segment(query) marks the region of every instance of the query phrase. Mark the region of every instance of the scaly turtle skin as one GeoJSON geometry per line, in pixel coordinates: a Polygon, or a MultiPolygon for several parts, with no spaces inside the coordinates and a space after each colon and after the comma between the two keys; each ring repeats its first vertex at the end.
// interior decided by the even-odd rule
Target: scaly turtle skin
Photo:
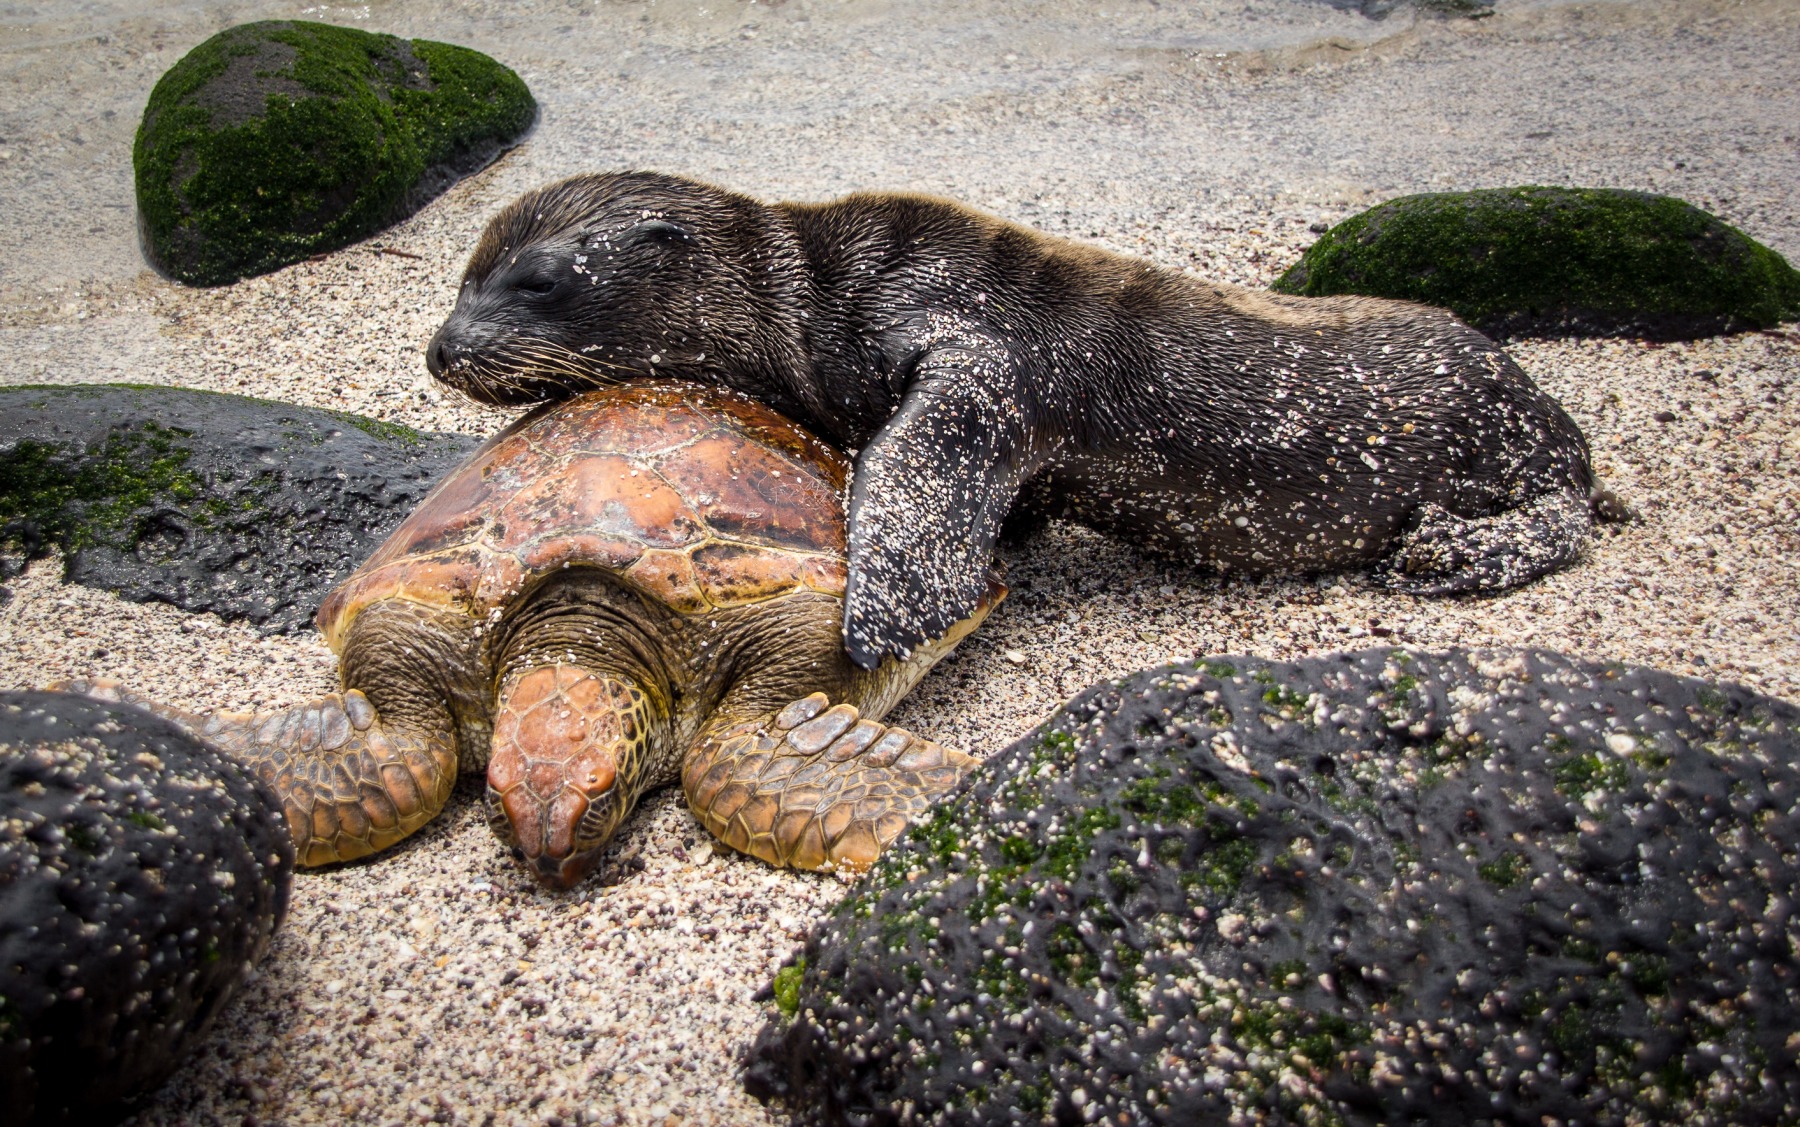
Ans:
{"type": "Polygon", "coordinates": [[[777,415],[734,392],[651,380],[589,393],[522,418],[444,480],[373,556],[322,603],[316,623],[339,657],[343,692],[276,713],[198,715],[144,701],[114,684],[76,684],[81,691],[149,706],[248,761],[279,794],[303,865],[348,861],[394,845],[442,810],[459,769],[487,768],[490,822],[543,883],[568,888],[592,869],[601,848],[645,791],[680,778],[696,816],[729,846],[777,865],[811,869],[861,869],[974,763],[965,755],[876,721],[1005,596],[996,580],[974,614],[908,660],[864,671],[846,657],[840,630],[845,580],[845,459],[777,415]]]}

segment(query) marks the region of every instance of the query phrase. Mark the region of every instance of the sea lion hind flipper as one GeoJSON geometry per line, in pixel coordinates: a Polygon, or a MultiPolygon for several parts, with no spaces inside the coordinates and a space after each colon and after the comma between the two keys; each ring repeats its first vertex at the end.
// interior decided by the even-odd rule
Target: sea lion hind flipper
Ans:
{"type": "Polygon", "coordinates": [[[1484,517],[1459,517],[1436,503],[1422,504],[1396,550],[1377,567],[1377,577],[1389,589],[1421,596],[1496,591],[1517,586],[1566,566],[1577,558],[1591,534],[1594,516],[1588,499],[1569,490],[1545,494],[1511,510],[1484,517]]]}
{"type": "Polygon", "coordinates": [[[1027,434],[1018,410],[997,393],[1003,371],[987,371],[981,356],[958,351],[949,358],[933,357],[932,370],[912,385],[899,409],[857,458],[848,513],[848,579],[845,596],[844,637],[848,656],[861,668],[873,670],[884,656],[902,657],[971,615],[989,585],[988,569],[1001,525],[1022,485],[1039,466],[1026,446],[1027,434]]]}

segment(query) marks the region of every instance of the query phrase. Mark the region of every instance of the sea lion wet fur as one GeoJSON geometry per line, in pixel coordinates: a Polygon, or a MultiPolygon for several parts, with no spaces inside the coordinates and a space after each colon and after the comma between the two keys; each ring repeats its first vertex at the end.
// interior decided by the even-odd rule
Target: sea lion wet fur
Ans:
{"type": "Polygon", "coordinates": [[[858,455],[851,497],[845,641],[863,667],[940,635],[975,606],[1000,526],[1018,501],[1034,513],[1065,516],[1216,569],[1295,573],[1375,564],[1388,586],[1421,594],[1495,590],[1523,583],[1575,560],[1591,531],[1596,497],[1586,442],[1571,418],[1491,341],[1440,309],[1372,298],[1291,298],[1202,281],[1148,262],[1042,234],[938,198],[898,193],[857,194],[824,204],[767,203],[688,179],[636,172],[576,177],[524,195],[492,220],[470,259],[454,310],[427,348],[432,374],[481,401],[519,404],[649,373],[728,385],[763,401],[858,455]]]}

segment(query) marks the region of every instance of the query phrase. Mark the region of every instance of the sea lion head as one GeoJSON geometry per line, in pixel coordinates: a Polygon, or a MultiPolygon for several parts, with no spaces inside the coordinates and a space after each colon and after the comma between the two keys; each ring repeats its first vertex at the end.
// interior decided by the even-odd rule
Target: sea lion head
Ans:
{"type": "Polygon", "coordinates": [[[482,403],[517,404],[557,398],[643,374],[707,379],[708,361],[756,331],[760,301],[753,279],[755,254],[745,251],[767,227],[766,209],[755,201],[694,181],[650,172],[583,175],[536,189],[513,202],[491,221],[469,260],[453,312],[427,345],[426,363],[432,375],[482,403]]]}

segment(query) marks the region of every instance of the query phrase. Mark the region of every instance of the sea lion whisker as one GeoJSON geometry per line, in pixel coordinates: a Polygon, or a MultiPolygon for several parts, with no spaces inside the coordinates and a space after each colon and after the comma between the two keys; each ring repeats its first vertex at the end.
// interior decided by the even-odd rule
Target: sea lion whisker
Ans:
{"type": "MultiPolygon", "coordinates": [[[[560,376],[584,386],[600,387],[617,385],[624,380],[552,360],[527,360],[518,367],[535,377],[560,376]]],[[[529,385],[522,379],[512,378],[507,386],[522,389],[529,385]]]]}
{"type": "Polygon", "coordinates": [[[574,364],[567,352],[553,349],[528,342],[511,342],[504,348],[495,350],[488,358],[489,362],[498,366],[500,361],[507,360],[515,361],[511,366],[520,366],[516,362],[525,361],[556,367],[565,370],[578,370],[586,366],[574,364]]]}
{"type": "Polygon", "coordinates": [[[517,359],[520,367],[533,366],[540,372],[559,373],[596,387],[614,386],[637,371],[626,366],[585,357],[553,342],[515,342],[507,350],[508,355],[517,359]],[[625,375],[616,376],[602,369],[611,369],[625,375]]]}
{"type": "Polygon", "coordinates": [[[629,366],[574,350],[559,342],[545,338],[531,337],[517,337],[508,343],[525,346],[518,351],[535,350],[533,354],[541,357],[547,354],[565,359],[571,366],[583,369],[592,368],[607,368],[624,372],[636,372],[629,366]]]}
{"type": "Polygon", "coordinates": [[[488,393],[490,398],[498,400],[502,397],[491,394],[495,392],[527,392],[531,390],[529,385],[518,377],[514,370],[486,365],[477,366],[472,364],[467,377],[470,383],[488,393]]]}
{"type": "Polygon", "coordinates": [[[581,363],[566,352],[542,347],[528,345],[521,347],[517,347],[507,350],[511,355],[553,365],[565,370],[574,371],[587,370],[591,365],[581,363]]]}

